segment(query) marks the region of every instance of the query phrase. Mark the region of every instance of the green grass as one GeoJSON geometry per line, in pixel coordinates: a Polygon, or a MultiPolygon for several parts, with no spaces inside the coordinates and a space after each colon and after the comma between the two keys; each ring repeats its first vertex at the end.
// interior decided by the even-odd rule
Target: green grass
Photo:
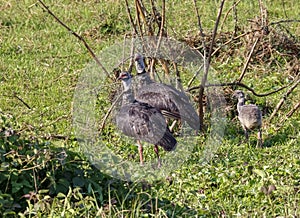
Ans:
{"type": "MultiPolygon", "coordinates": [[[[197,217],[220,217],[224,215],[231,217],[274,217],[278,216],[289,217],[300,215],[299,199],[300,192],[299,111],[282,123],[283,117],[299,99],[299,88],[292,93],[275,118],[269,122],[269,116],[285,91],[261,98],[250,96],[264,111],[263,137],[265,148],[259,149],[255,148],[256,141],[255,132],[251,134],[249,143],[243,142],[243,133],[232,108],[227,115],[225,133],[220,146],[208,162],[200,161],[207,142],[207,135],[199,137],[199,146],[195,147],[188,160],[164,178],[154,182],[125,182],[104,174],[89,161],[75,136],[72,124],[74,91],[79,77],[92,60],[83,44],[61,26],[34,1],[0,0],[0,186],[0,214],[4,217],[197,217]]],[[[84,37],[96,54],[122,40],[125,34],[131,34],[130,26],[124,1],[72,1],[44,1],[55,14],[74,30],[84,37]]],[[[243,82],[260,93],[268,92],[287,84],[291,79],[285,61],[290,61],[278,53],[272,66],[259,62],[250,64],[243,82]]],[[[168,2],[166,11],[168,34],[175,39],[182,40],[192,36],[197,38],[198,28],[192,0],[168,2]]],[[[220,55],[213,58],[212,65],[220,82],[231,82],[239,76],[245,62],[245,55],[250,49],[233,44],[221,50],[220,55]],[[231,55],[227,54],[228,49],[232,49],[231,55]]],[[[124,158],[138,162],[137,148],[120,134],[116,133],[113,125],[108,125],[102,134],[108,146],[121,145],[115,148],[115,152],[124,158]]],[[[279,1],[265,1],[269,12],[269,22],[290,19],[297,19],[300,7],[297,1],[279,1]]],[[[218,1],[198,1],[198,5],[205,32],[212,32],[218,8],[218,1]]],[[[243,29],[249,29],[248,20],[259,14],[258,1],[244,0],[238,6],[239,26],[243,29]]],[[[98,111],[100,118],[110,106],[109,92],[98,97],[98,111]]],[[[284,24],[297,38],[299,44],[300,27],[298,22],[284,24]]],[[[233,32],[234,20],[230,12],[221,32],[233,32]]],[[[150,145],[145,149],[146,159],[156,159],[150,145]]],[[[225,3],[224,14],[232,5],[232,0],[225,3]]],[[[117,86],[113,84],[101,92],[115,90],[117,86]]],[[[235,107],[232,101],[226,97],[228,106],[235,107]]]]}

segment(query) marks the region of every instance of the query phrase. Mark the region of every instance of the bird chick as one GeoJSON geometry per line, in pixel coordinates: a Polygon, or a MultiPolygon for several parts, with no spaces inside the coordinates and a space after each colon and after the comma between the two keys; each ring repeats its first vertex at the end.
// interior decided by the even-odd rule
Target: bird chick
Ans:
{"type": "Polygon", "coordinates": [[[262,145],[262,134],[261,130],[262,122],[262,113],[261,111],[256,105],[252,104],[245,105],[245,96],[243,92],[237,89],[234,93],[234,98],[235,96],[238,100],[237,107],[238,114],[238,118],[243,128],[245,135],[247,141],[249,137],[248,132],[255,129],[258,129],[257,143],[257,147],[261,147],[262,145]]]}

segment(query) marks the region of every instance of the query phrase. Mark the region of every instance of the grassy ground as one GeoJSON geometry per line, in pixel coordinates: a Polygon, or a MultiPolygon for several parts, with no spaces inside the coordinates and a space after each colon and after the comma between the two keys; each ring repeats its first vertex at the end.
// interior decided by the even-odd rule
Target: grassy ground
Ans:
{"type": "MultiPolygon", "coordinates": [[[[118,180],[102,173],[87,160],[75,137],[72,125],[73,93],[79,76],[91,59],[85,47],[41,8],[36,1],[0,1],[0,126],[1,130],[0,141],[1,164],[0,169],[0,214],[5,217],[97,217],[216,217],[229,216],[274,217],[278,216],[291,217],[300,215],[299,198],[300,193],[299,111],[283,122],[282,118],[300,98],[299,88],[291,94],[282,108],[271,122],[269,118],[277,103],[286,91],[279,92],[274,95],[253,99],[264,111],[264,122],[263,133],[265,146],[262,150],[255,148],[255,135],[251,135],[249,143],[243,143],[243,135],[239,124],[232,114],[228,113],[226,129],[222,144],[209,162],[199,162],[203,150],[202,143],[182,166],[163,179],[150,184],[143,182],[130,183],[118,180]]],[[[96,53],[122,40],[125,34],[130,34],[130,26],[124,1],[54,1],[50,0],[45,2],[55,14],[74,30],[84,37],[96,53]]],[[[259,93],[269,92],[289,83],[298,72],[289,74],[285,60],[277,56],[275,65],[267,65],[260,61],[250,66],[243,82],[253,88],[259,93]]],[[[197,36],[198,28],[193,8],[193,1],[167,3],[167,27],[170,36],[178,40],[186,40],[197,36]]],[[[212,66],[216,71],[220,81],[225,82],[238,77],[245,61],[243,56],[250,48],[236,46],[230,56],[223,49],[221,55],[213,58],[212,66]]],[[[271,22],[298,18],[300,7],[298,1],[265,1],[271,22]]],[[[240,3],[237,9],[239,26],[246,29],[250,26],[248,19],[254,19],[259,13],[258,1],[245,0],[240,3]]],[[[198,5],[205,32],[212,32],[218,6],[218,1],[201,2],[198,5]]],[[[232,32],[234,27],[234,18],[222,19],[221,32],[232,32]]],[[[299,46],[300,24],[295,22],[285,24],[293,36],[297,36],[299,46]]],[[[125,156],[136,152],[136,147],[120,149],[125,156]]],[[[224,14],[231,8],[233,2],[229,1],[225,3],[224,14]]],[[[228,107],[234,107],[232,101],[228,101],[228,107]]],[[[200,141],[206,140],[205,135],[200,141]]]]}

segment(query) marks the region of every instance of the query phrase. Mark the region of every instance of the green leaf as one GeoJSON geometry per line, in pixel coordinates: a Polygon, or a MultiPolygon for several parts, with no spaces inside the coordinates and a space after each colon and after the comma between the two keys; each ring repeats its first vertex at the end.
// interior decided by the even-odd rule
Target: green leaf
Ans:
{"type": "Polygon", "coordinates": [[[253,172],[262,177],[263,178],[267,177],[266,176],[266,173],[262,170],[257,169],[253,169],[253,172]]]}
{"type": "Polygon", "coordinates": [[[66,196],[66,195],[60,192],[57,194],[58,199],[59,198],[65,198],[66,196]]]}

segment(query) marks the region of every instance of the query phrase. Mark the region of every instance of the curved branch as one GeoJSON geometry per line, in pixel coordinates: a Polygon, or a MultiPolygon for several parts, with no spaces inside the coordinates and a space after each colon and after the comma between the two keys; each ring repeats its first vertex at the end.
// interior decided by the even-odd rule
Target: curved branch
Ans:
{"type": "MultiPolygon", "coordinates": [[[[255,90],[249,87],[243,83],[239,82],[231,82],[233,83],[228,83],[212,84],[206,84],[205,87],[209,87],[226,86],[239,86],[244,88],[252,92],[253,94],[254,95],[258,97],[264,97],[273,94],[282,90],[289,86],[288,85],[281,87],[273,91],[267,93],[259,94],[255,92],[255,90]]],[[[186,90],[188,92],[199,89],[200,86],[194,86],[196,87],[192,87],[186,90]]]]}

